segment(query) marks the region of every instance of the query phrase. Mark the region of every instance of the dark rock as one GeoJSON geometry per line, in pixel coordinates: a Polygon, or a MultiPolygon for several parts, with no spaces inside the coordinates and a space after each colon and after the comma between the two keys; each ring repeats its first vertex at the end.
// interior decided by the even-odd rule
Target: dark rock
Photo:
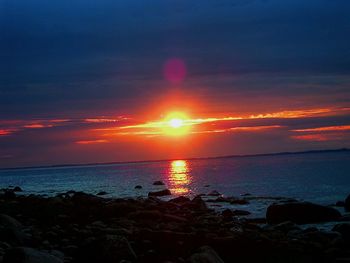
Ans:
{"type": "Polygon", "coordinates": [[[98,196],[107,195],[108,193],[104,191],[101,191],[97,193],[98,196]]]}
{"type": "Polygon", "coordinates": [[[22,192],[23,191],[19,186],[15,186],[17,187],[14,187],[13,191],[16,192],[22,192]]]}
{"type": "Polygon", "coordinates": [[[252,214],[248,211],[243,210],[235,209],[237,210],[233,210],[234,217],[235,216],[246,216],[252,214]]]}
{"type": "Polygon", "coordinates": [[[12,199],[16,198],[16,196],[15,192],[11,189],[6,189],[3,194],[2,193],[3,198],[8,199],[12,199]]]}
{"type": "Polygon", "coordinates": [[[32,248],[24,247],[17,247],[11,249],[6,252],[3,259],[3,263],[63,263],[63,260],[46,252],[42,252],[38,250],[32,248]]]}
{"type": "Polygon", "coordinates": [[[203,187],[210,187],[210,185],[208,184],[203,187]]]}
{"type": "Polygon", "coordinates": [[[8,227],[3,227],[5,228],[0,228],[0,240],[3,241],[4,241],[12,245],[20,246],[23,245],[30,245],[31,243],[31,238],[28,234],[24,233],[21,229],[8,227]]]}
{"type": "Polygon", "coordinates": [[[22,224],[20,222],[13,218],[9,216],[4,214],[0,214],[0,226],[4,227],[15,228],[21,228],[22,226],[22,224]]]}
{"type": "Polygon", "coordinates": [[[168,201],[169,202],[179,204],[183,204],[187,203],[191,201],[189,198],[183,196],[179,196],[179,197],[174,198],[168,201]]]}
{"type": "Polygon", "coordinates": [[[226,209],[222,211],[221,214],[223,217],[230,217],[228,218],[233,217],[234,214],[233,214],[232,210],[228,209],[226,209]]]}
{"type": "Polygon", "coordinates": [[[224,263],[224,262],[219,256],[212,248],[208,246],[204,246],[199,249],[198,252],[192,255],[189,260],[190,263],[224,263]]]}
{"type": "Polygon", "coordinates": [[[343,201],[337,201],[335,205],[337,207],[344,207],[345,206],[345,202],[343,201]]]}
{"type": "Polygon", "coordinates": [[[270,205],[267,209],[266,217],[268,224],[277,224],[286,221],[290,221],[299,224],[303,224],[321,222],[334,221],[340,219],[341,215],[337,210],[333,208],[311,203],[307,202],[291,202],[293,203],[274,204],[270,205]]]}
{"type": "Polygon", "coordinates": [[[133,188],[138,189],[142,189],[142,186],[141,185],[137,185],[133,188]]]}
{"type": "Polygon", "coordinates": [[[88,239],[78,250],[77,253],[78,262],[97,263],[101,262],[108,263],[112,263],[119,262],[123,260],[136,260],[136,255],[132,248],[127,239],[121,236],[113,235],[106,235],[97,239],[93,238],[88,239]]]}
{"type": "Polygon", "coordinates": [[[342,224],[338,224],[333,227],[332,231],[334,231],[340,233],[344,239],[345,240],[349,242],[350,240],[350,223],[340,223],[342,224]]]}
{"type": "Polygon", "coordinates": [[[149,197],[154,196],[164,196],[171,195],[171,194],[170,190],[166,189],[164,190],[153,192],[149,192],[148,195],[149,197]]]}
{"type": "Polygon", "coordinates": [[[196,211],[204,211],[208,210],[207,206],[205,202],[200,196],[196,196],[196,197],[192,199],[188,206],[192,209],[196,211]]]}
{"type": "Polygon", "coordinates": [[[348,195],[345,201],[345,205],[344,206],[347,211],[350,211],[350,195],[348,195]]]}
{"type": "Polygon", "coordinates": [[[156,181],[152,184],[155,185],[163,185],[165,184],[161,181],[156,181]]]}
{"type": "Polygon", "coordinates": [[[210,196],[221,196],[221,195],[218,191],[214,190],[212,191],[206,195],[210,196]]]}

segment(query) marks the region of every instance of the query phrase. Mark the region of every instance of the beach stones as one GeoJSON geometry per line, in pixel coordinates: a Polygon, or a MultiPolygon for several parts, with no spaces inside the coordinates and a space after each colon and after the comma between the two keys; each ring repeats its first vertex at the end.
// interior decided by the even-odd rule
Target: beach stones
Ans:
{"type": "Polygon", "coordinates": [[[3,260],[3,263],[63,263],[63,260],[57,257],[46,252],[43,252],[32,248],[26,247],[18,247],[10,249],[5,253],[3,260]]]}
{"type": "Polygon", "coordinates": [[[290,221],[299,224],[303,224],[321,222],[332,221],[337,220],[342,216],[337,210],[333,208],[311,203],[307,202],[290,202],[292,203],[274,204],[271,205],[267,208],[266,219],[269,224],[277,224],[286,221],[290,221]]]}
{"type": "Polygon", "coordinates": [[[197,253],[193,254],[190,258],[189,262],[192,263],[224,263],[224,262],[219,256],[211,247],[207,246],[204,246],[200,248],[197,253]]]}
{"type": "Polygon", "coordinates": [[[142,186],[141,185],[137,185],[133,188],[136,189],[142,189],[142,186]]]}
{"type": "Polygon", "coordinates": [[[157,186],[163,185],[165,184],[161,181],[156,181],[152,184],[155,185],[159,185],[157,186]]]}
{"type": "Polygon", "coordinates": [[[20,222],[13,218],[9,216],[4,214],[0,214],[0,226],[2,227],[17,228],[21,228],[22,226],[22,224],[20,222]]]}
{"type": "Polygon", "coordinates": [[[126,238],[121,236],[115,235],[106,235],[101,237],[97,238],[92,237],[85,242],[78,250],[78,262],[96,263],[100,262],[109,263],[121,262],[123,260],[136,260],[136,255],[130,244],[126,238]]]}
{"type": "Polygon", "coordinates": [[[346,210],[349,211],[350,211],[350,195],[348,195],[345,201],[345,204],[344,205],[346,210]]]}
{"type": "Polygon", "coordinates": [[[156,197],[163,196],[171,195],[171,194],[170,190],[166,189],[164,189],[164,190],[152,192],[149,192],[148,195],[149,197],[156,196],[156,197]]]}

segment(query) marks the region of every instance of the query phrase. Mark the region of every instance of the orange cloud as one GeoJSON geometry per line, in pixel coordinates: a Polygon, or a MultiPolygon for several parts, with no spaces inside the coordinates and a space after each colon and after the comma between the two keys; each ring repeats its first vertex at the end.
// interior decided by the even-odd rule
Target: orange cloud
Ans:
{"type": "Polygon", "coordinates": [[[340,140],[344,139],[343,134],[336,133],[332,133],[334,134],[315,134],[299,135],[291,136],[291,138],[296,140],[311,141],[316,141],[320,142],[325,141],[331,141],[340,140]]]}
{"type": "Polygon", "coordinates": [[[105,143],[109,141],[107,140],[100,139],[98,140],[86,140],[76,141],[77,144],[90,144],[105,143]]]}
{"type": "Polygon", "coordinates": [[[298,132],[320,132],[337,131],[350,131],[350,125],[342,125],[338,126],[329,126],[313,128],[303,129],[297,129],[291,131],[298,132]]]}
{"type": "Polygon", "coordinates": [[[30,124],[22,126],[25,128],[33,129],[48,128],[53,127],[53,125],[39,124],[41,123],[37,123],[33,124],[30,124]]]}

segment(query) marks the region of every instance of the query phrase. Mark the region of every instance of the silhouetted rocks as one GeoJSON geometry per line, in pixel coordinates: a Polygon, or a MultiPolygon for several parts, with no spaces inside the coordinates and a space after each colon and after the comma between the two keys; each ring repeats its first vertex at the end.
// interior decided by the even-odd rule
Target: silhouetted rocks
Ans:
{"type": "Polygon", "coordinates": [[[149,192],[148,195],[150,197],[155,196],[153,197],[157,197],[164,196],[171,195],[171,194],[170,190],[166,189],[164,189],[164,190],[152,192],[149,192]]]}
{"type": "Polygon", "coordinates": [[[290,202],[292,203],[274,204],[270,205],[267,209],[266,217],[268,224],[277,224],[286,221],[290,221],[298,224],[302,224],[320,222],[333,221],[337,220],[341,218],[341,214],[337,210],[333,208],[311,203],[307,202],[290,202]]]}
{"type": "Polygon", "coordinates": [[[163,185],[165,184],[161,181],[156,181],[152,184],[155,185],[159,185],[157,186],[163,185]]]}
{"type": "Polygon", "coordinates": [[[334,231],[340,233],[344,239],[345,240],[348,242],[350,242],[350,223],[340,223],[342,224],[338,224],[333,227],[332,231],[334,231]]]}
{"type": "Polygon", "coordinates": [[[224,263],[224,262],[212,248],[208,246],[204,246],[200,248],[197,253],[193,254],[190,258],[190,263],[224,263]]]}
{"type": "Polygon", "coordinates": [[[249,212],[242,210],[227,209],[221,212],[210,209],[200,195],[192,199],[181,196],[167,201],[154,196],[146,198],[122,199],[104,198],[80,192],[71,191],[47,198],[34,195],[18,195],[11,199],[0,196],[0,263],[28,263],[98,263],[102,262],[145,263],[163,263],[167,262],[180,263],[264,262],[335,262],[339,258],[349,256],[349,223],[337,224],[332,231],[324,231],[314,227],[305,228],[291,221],[265,225],[265,218],[246,218],[249,212]]]}
{"type": "Polygon", "coordinates": [[[347,211],[350,211],[350,195],[348,195],[345,201],[345,202],[344,206],[347,211]]]}
{"type": "Polygon", "coordinates": [[[101,191],[96,194],[96,195],[101,196],[109,194],[108,193],[104,191],[101,191]]]}
{"type": "Polygon", "coordinates": [[[141,185],[137,185],[133,188],[136,189],[142,189],[142,186],[141,185]]]}
{"type": "Polygon", "coordinates": [[[23,190],[18,186],[17,186],[13,188],[13,191],[16,192],[22,192],[23,190]]]}
{"type": "Polygon", "coordinates": [[[63,260],[57,257],[46,252],[40,251],[32,248],[26,247],[17,247],[10,249],[6,252],[4,256],[3,263],[63,263],[63,260]]]}

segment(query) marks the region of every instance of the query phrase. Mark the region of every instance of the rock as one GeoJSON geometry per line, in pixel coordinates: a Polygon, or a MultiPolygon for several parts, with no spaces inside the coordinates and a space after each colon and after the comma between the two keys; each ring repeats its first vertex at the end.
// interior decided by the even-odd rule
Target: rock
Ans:
{"type": "Polygon", "coordinates": [[[210,192],[206,195],[209,196],[221,196],[221,195],[218,191],[214,190],[210,192]]]}
{"type": "Polygon", "coordinates": [[[179,204],[183,204],[187,203],[191,201],[189,198],[183,196],[179,196],[179,197],[174,198],[168,201],[168,202],[173,203],[179,204]]]}
{"type": "Polygon", "coordinates": [[[205,187],[210,187],[210,185],[208,184],[206,185],[203,186],[205,187]]]}
{"type": "Polygon", "coordinates": [[[243,210],[235,209],[237,210],[233,210],[234,217],[235,216],[246,216],[252,214],[248,211],[243,210]]]}
{"type": "Polygon", "coordinates": [[[311,203],[307,202],[290,202],[292,203],[274,204],[270,205],[267,209],[266,216],[267,222],[270,224],[277,224],[286,221],[290,221],[299,224],[303,224],[321,222],[334,221],[340,219],[341,215],[337,210],[333,208],[311,203]]]}
{"type": "Polygon", "coordinates": [[[97,193],[98,196],[107,195],[108,193],[104,191],[101,191],[97,193]]]}
{"type": "Polygon", "coordinates": [[[343,201],[337,201],[335,205],[337,207],[344,207],[345,206],[345,202],[343,201]]]}
{"type": "Polygon", "coordinates": [[[204,211],[208,210],[207,206],[205,202],[200,196],[196,196],[194,199],[193,198],[189,204],[188,203],[189,208],[190,208],[196,211],[204,211]]]}
{"type": "Polygon", "coordinates": [[[165,184],[161,181],[156,181],[152,184],[155,185],[163,185],[165,184]]]}
{"type": "Polygon", "coordinates": [[[204,246],[200,248],[199,251],[191,256],[189,262],[192,263],[224,263],[224,262],[212,248],[208,246],[204,246]]]}
{"type": "Polygon", "coordinates": [[[0,226],[4,227],[15,228],[21,228],[22,226],[22,224],[20,222],[13,218],[9,216],[4,214],[0,214],[0,226]]]}
{"type": "Polygon", "coordinates": [[[82,245],[77,252],[78,262],[86,262],[97,263],[101,262],[108,263],[112,263],[119,262],[123,260],[136,260],[136,255],[132,248],[127,239],[121,236],[113,235],[106,235],[97,239],[93,238],[86,240],[85,244],[82,245]]]}
{"type": "Polygon", "coordinates": [[[32,248],[24,247],[17,247],[15,248],[9,249],[5,254],[3,259],[3,263],[63,263],[63,260],[57,257],[46,252],[42,252],[38,250],[32,248]]]}
{"type": "Polygon", "coordinates": [[[19,186],[15,186],[17,187],[14,187],[13,191],[16,192],[22,192],[23,191],[19,186]]]}
{"type": "Polygon", "coordinates": [[[340,233],[342,235],[343,239],[347,241],[348,243],[350,240],[350,223],[340,223],[342,224],[338,224],[333,227],[332,231],[334,231],[340,233]]]}
{"type": "Polygon", "coordinates": [[[166,189],[164,190],[153,192],[149,192],[148,195],[149,197],[154,196],[164,196],[171,195],[171,194],[170,190],[166,189]]]}
{"type": "Polygon", "coordinates": [[[142,189],[142,186],[141,185],[137,185],[133,188],[136,189],[142,189]]]}
{"type": "Polygon", "coordinates": [[[350,195],[348,195],[345,201],[345,202],[344,206],[347,211],[350,211],[350,195]]]}

